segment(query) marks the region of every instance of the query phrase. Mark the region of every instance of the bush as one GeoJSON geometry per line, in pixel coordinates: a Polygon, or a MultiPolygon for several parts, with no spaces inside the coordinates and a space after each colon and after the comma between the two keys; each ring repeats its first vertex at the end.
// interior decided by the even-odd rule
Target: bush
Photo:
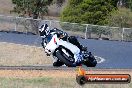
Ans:
{"type": "Polygon", "coordinates": [[[63,21],[75,23],[80,23],[91,24],[95,24],[102,25],[107,24],[108,20],[107,19],[108,15],[112,10],[116,8],[115,6],[114,8],[113,0],[105,1],[107,0],[69,0],[69,2],[67,6],[63,11],[61,15],[61,20],[63,21]]]}
{"type": "Polygon", "coordinates": [[[111,15],[109,17],[109,25],[111,26],[113,26],[122,27],[120,28],[125,27],[132,27],[132,13],[130,9],[124,8],[119,8],[119,9],[112,12],[111,11],[111,15]]]}

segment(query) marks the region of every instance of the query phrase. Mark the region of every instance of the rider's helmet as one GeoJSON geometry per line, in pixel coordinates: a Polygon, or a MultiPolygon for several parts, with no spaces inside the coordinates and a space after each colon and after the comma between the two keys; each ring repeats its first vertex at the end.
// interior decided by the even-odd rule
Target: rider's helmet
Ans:
{"type": "Polygon", "coordinates": [[[63,34],[63,39],[62,37],[63,40],[67,41],[68,35],[66,32],[63,32],[62,36],[63,34]]]}
{"type": "Polygon", "coordinates": [[[50,30],[50,33],[53,34],[57,34],[57,37],[66,41],[67,41],[68,34],[60,29],[56,28],[52,28],[54,29],[50,30]]]}
{"type": "Polygon", "coordinates": [[[60,31],[58,32],[57,33],[57,37],[58,37],[63,40],[66,41],[67,41],[68,34],[66,32],[60,31]]]}
{"type": "Polygon", "coordinates": [[[47,24],[44,24],[39,27],[39,32],[41,37],[46,36],[49,34],[50,30],[47,24]]]}

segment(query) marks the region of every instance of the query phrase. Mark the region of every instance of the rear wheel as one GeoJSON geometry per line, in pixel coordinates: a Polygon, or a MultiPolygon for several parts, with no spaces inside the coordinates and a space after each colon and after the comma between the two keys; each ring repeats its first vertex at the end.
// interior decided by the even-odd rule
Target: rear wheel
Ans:
{"type": "Polygon", "coordinates": [[[84,64],[88,67],[95,67],[97,63],[97,62],[94,56],[90,56],[92,57],[88,57],[83,63],[84,64]]]}

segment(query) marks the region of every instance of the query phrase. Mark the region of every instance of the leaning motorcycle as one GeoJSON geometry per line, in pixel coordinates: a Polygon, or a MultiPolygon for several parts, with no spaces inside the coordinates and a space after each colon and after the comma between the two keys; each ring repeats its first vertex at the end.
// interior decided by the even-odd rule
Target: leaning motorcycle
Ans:
{"type": "MultiPolygon", "coordinates": [[[[50,35],[46,35],[48,36],[44,38],[44,44],[43,46],[45,50],[47,55],[53,54],[52,55],[53,57],[56,61],[53,62],[53,66],[57,66],[58,67],[64,65],[64,64],[69,67],[75,67],[77,66],[73,63],[75,62],[74,55],[70,50],[71,49],[67,49],[70,48],[65,46],[76,47],[74,48],[78,47],[81,51],[82,57],[83,55],[83,61],[82,59],[81,64],[83,64],[87,66],[88,67],[95,67],[97,63],[96,59],[95,58],[92,54],[90,54],[92,53],[87,51],[87,47],[84,47],[81,45],[80,44],[75,36],[64,36],[60,39],[59,40],[58,35],[59,37],[61,36],[57,34],[59,33],[54,32],[52,32],[50,33],[48,34],[50,35]],[[57,42],[61,42],[62,41],[66,43],[60,44],[62,43],[57,44],[57,42]],[[45,49],[48,47],[48,50],[45,49]]],[[[79,63],[78,65],[80,65],[79,63]]]]}

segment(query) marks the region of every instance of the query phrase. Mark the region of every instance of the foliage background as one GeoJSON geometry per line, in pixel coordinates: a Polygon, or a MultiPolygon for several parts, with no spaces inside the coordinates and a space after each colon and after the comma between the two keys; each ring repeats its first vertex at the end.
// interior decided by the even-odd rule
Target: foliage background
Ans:
{"type": "Polygon", "coordinates": [[[104,0],[69,0],[69,2],[67,6],[64,10],[61,15],[61,20],[63,21],[77,23],[81,23],[94,24],[103,25],[108,23],[108,19],[107,19],[109,14],[111,14],[109,13],[117,8],[116,6],[117,0],[106,0],[108,1],[104,0]]]}

